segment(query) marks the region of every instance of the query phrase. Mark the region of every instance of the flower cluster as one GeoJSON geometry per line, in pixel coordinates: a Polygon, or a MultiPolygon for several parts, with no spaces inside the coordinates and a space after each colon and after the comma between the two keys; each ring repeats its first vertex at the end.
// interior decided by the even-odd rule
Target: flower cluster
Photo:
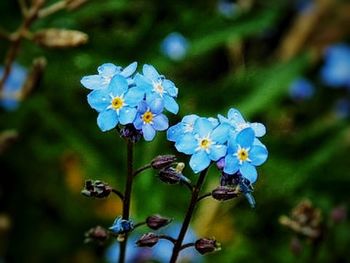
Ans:
{"type": "Polygon", "coordinates": [[[120,125],[132,125],[143,136],[146,141],[151,141],[155,136],[157,131],[165,131],[169,126],[167,117],[163,113],[164,109],[176,115],[180,107],[175,100],[178,94],[178,90],[173,82],[160,75],[154,67],[150,65],[144,64],[142,74],[136,72],[137,64],[135,61],[125,68],[109,63],[104,64],[98,67],[98,74],[94,75],[86,76],[81,79],[81,84],[88,89],[92,90],[88,95],[88,104],[99,113],[97,120],[97,124],[102,131],[108,131],[115,128],[120,125]]]}
{"type": "Polygon", "coordinates": [[[195,173],[199,173],[208,167],[213,161],[218,163],[223,173],[231,175],[239,173],[252,184],[257,180],[257,172],[255,167],[261,165],[266,161],[268,154],[267,148],[262,144],[258,138],[263,136],[266,132],[265,125],[258,123],[252,123],[246,122],[239,111],[235,109],[230,109],[227,118],[218,114],[218,119],[212,118],[205,118],[194,115],[189,115],[184,117],[181,122],[169,128],[167,134],[168,140],[175,142],[175,146],[178,151],[191,156],[190,162],[190,166],[195,173]]]}

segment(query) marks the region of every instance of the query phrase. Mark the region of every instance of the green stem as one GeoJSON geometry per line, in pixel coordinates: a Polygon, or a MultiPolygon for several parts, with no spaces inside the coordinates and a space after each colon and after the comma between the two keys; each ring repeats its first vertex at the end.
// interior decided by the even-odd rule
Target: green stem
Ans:
{"type": "Polygon", "coordinates": [[[170,263],[175,263],[178,257],[179,253],[182,248],[182,243],[188,228],[198,199],[199,193],[204,182],[207,172],[208,168],[207,168],[201,172],[198,179],[196,186],[193,188],[192,193],[191,200],[188,208],[178,237],[175,243],[170,261],[170,263]]]}
{"type": "MultiPolygon", "coordinates": [[[[133,178],[133,143],[129,140],[127,140],[127,175],[125,189],[123,203],[123,211],[122,218],[126,220],[129,220],[130,208],[131,197],[133,178]]],[[[123,241],[120,242],[120,248],[119,263],[124,263],[125,259],[128,235],[128,233],[126,233],[123,241]]]]}

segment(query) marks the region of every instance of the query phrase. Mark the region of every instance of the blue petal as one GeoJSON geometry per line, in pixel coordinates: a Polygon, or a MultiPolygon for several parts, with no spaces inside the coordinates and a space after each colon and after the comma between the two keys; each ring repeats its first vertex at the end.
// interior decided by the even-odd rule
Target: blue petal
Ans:
{"type": "Polygon", "coordinates": [[[253,146],[251,150],[249,152],[249,159],[251,159],[251,163],[256,166],[263,164],[266,160],[268,156],[268,152],[266,148],[261,146],[253,146]]]}
{"type": "Polygon", "coordinates": [[[255,134],[253,130],[250,128],[246,128],[242,130],[237,134],[236,141],[242,148],[248,148],[252,145],[255,138],[255,134]]]}
{"type": "Polygon", "coordinates": [[[134,62],[132,63],[125,68],[124,68],[120,74],[121,75],[127,78],[131,76],[136,70],[137,66],[137,62],[134,62]]]}
{"type": "Polygon", "coordinates": [[[87,76],[84,76],[80,81],[81,83],[85,88],[94,90],[95,89],[103,89],[107,87],[107,84],[101,84],[105,81],[103,79],[100,75],[91,75],[87,76]]]}
{"type": "Polygon", "coordinates": [[[167,131],[167,138],[169,141],[176,142],[180,136],[184,133],[184,130],[183,123],[180,122],[175,125],[170,127],[167,131]]]}
{"type": "Polygon", "coordinates": [[[124,107],[121,110],[120,108],[119,116],[119,120],[122,125],[129,124],[129,123],[133,123],[134,120],[137,112],[136,108],[124,107]]]}
{"type": "Polygon", "coordinates": [[[230,137],[228,141],[228,153],[236,153],[238,148],[238,145],[236,141],[235,137],[230,137]]]}
{"type": "Polygon", "coordinates": [[[133,123],[135,128],[138,130],[141,130],[143,125],[143,121],[140,114],[137,114],[133,123]]]}
{"type": "Polygon", "coordinates": [[[111,99],[106,91],[107,90],[95,90],[91,92],[90,92],[87,97],[89,105],[94,109],[100,112],[104,110],[109,106],[111,102],[110,101],[111,99]]]}
{"type": "Polygon", "coordinates": [[[134,80],[137,86],[144,90],[145,92],[153,90],[152,89],[152,83],[142,75],[138,73],[134,76],[134,80]]]}
{"type": "Polygon", "coordinates": [[[260,123],[258,123],[254,122],[256,123],[251,123],[250,126],[254,131],[256,137],[261,137],[265,135],[266,133],[266,129],[264,125],[260,123]]]}
{"type": "Polygon", "coordinates": [[[232,174],[236,173],[239,169],[239,162],[236,156],[234,156],[231,154],[227,155],[226,154],[225,161],[224,172],[228,174],[232,174]]]}
{"type": "Polygon", "coordinates": [[[200,172],[209,166],[210,162],[210,160],[206,152],[204,151],[200,151],[196,153],[192,155],[192,156],[189,163],[192,170],[196,173],[200,172]]]}
{"type": "Polygon", "coordinates": [[[175,84],[171,81],[166,79],[166,80],[163,81],[162,84],[165,90],[171,97],[176,97],[178,94],[178,88],[176,88],[175,84]]]}
{"type": "Polygon", "coordinates": [[[251,184],[255,183],[255,182],[257,178],[257,172],[255,166],[252,165],[247,162],[244,162],[241,166],[239,170],[243,177],[244,177],[249,180],[251,184]]]}
{"type": "Polygon", "coordinates": [[[187,115],[183,117],[182,122],[193,125],[195,121],[200,117],[194,114],[189,114],[191,115],[187,115]]]}
{"type": "Polygon", "coordinates": [[[124,94],[128,89],[128,85],[127,81],[124,77],[120,75],[117,75],[112,78],[110,83],[108,89],[114,96],[120,96],[124,94]]]}
{"type": "Polygon", "coordinates": [[[167,117],[163,114],[161,114],[154,117],[153,122],[153,128],[158,131],[162,131],[166,130],[169,126],[167,117]]]}
{"type": "Polygon", "coordinates": [[[208,120],[212,123],[213,127],[215,127],[219,125],[219,123],[218,119],[211,117],[209,117],[208,120]]]}
{"type": "Polygon", "coordinates": [[[153,66],[146,64],[143,67],[143,73],[145,77],[153,81],[156,81],[160,76],[159,74],[153,66]]]}
{"type": "Polygon", "coordinates": [[[185,134],[177,140],[175,146],[178,151],[189,155],[194,153],[196,148],[198,147],[198,145],[197,141],[192,134],[185,134]]]}
{"type": "Polygon", "coordinates": [[[245,123],[245,121],[240,112],[236,109],[233,108],[229,110],[228,115],[228,119],[235,124],[245,123]]]}
{"type": "Polygon", "coordinates": [[[179,107],[177,103],[173,97],[165,95],[163,98],[164,98],[164,107],[170,112],[174,114],[177,114],[179,110],[179,107]]]}
{"type": "Polygon", "coordinates": [[[224,143],[226,142],[228,138],[229,130],[232,126],[226,123],[223,123],[221,124],[213,130],[212,134],[211,135],[211,139],[212,137],[213,141],[220,143],[224,143]]]}
{"type": "Polygon", "coordinates": [[[112,129],[115,128],[118,123],[118,118],[117,113],[113,110],[107,110],[99,113],[97,120],[97,123],[100,129],[104,132],[112,129]]]}
{"type": "Polygon", "coordinates": [[[164,103],[162,99],[158,98],[156,99],[154,99],[149,105],[150,108],[152,113],[157,114],[161,113],[162,112],[164,107],[164,103]]]}
{"type": "Polygon", "coordinates": [[[119,72],[118,67],[111,63],[105,63],[98,67],[98,71],[100,75],[108,77],[110,77],[119,72]]]}
{"type": "Polygon", "coordinates": [[[141,101],[138,105],[137,108],[138,112],[143,113],[147,111],[148,110],[148,106],[146,102],[145,101],[141,101]]]}
{"type": "Polygon", "coordinates": [[[230,123],[229,120],[220,114],[217,115],[219,116],[217,116],[219,120],[220,123],[230,123]]]}
{"type": "Polygon", "coordinates": [[[131,107],[137,106],[143,100],[144,96],[144,91],[138,87],[132,87],[134,88],[130,88],[125,95],[125,103],[131,107]]]}
{"type": "Polygon", "coordinates": [[[200,137],[204,137],[211,133],[213,126],[211,122],[206,118],[199,118],[195,121],[194,126],[194,128],[195,132],[199,134],[200,137]]]}
{"type": "Polygon", "coordinates": [[[211,160],[216,161],[225,156],[227,149],[227,147],[223,145],[213,145],[210,149],[210,151],[209,156],[211,160]]]}
{"type": "Polygon", "coordinates": [[[152,141],[156,134],[156,132],[154,128],[149,124],[146,124],[142,126],[142,130],[144,139],[147,141],[152,141]]]}

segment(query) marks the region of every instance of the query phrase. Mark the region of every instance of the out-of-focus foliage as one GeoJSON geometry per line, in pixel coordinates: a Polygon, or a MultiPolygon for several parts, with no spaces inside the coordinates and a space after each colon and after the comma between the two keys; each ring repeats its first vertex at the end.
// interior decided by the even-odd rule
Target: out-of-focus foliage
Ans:
{"type": "MultiPolygon", "coordinates": [[[[239,108],[248,120],[265,123],[268,131],[264,142],[269,148],[270,158],[260,170],[259,180],[254,191],[258,206],[252,210],[243,198],[221,203],[214,200],[203,200],[194,220],[194,228],[198,236],[214,236],[222,245],[222,251],[203,257],[208,262],[312,262],[348,262],[348,245],[350,241],[350,225],[347,219],[335,221],[332,210],[340,204],[347,207],[349,203],[350,168],[348,162],[350,142],[350,129],[348,115],[336,112],[338,100],[349,101],[350,95],[347,89],[331,89],[321,80],[320,71],[325,62],[324,54],[326,47],[336,43],[350,44],[350,4],[346,1],[319,0],[311,1],[265,1],[243,0],[235,1],[234,11],[221,14],[216,0],[191,1],[91,0],[73,12],[60,12],[34,23],[33,30],[39,31],[48,28],[63,28],[85,32],[89,37],[89,42],[80,48],[61,50],[39,48],[28,41],[24,42],[16,62],[28,69],[33,57],[44,56],[48,62],[42,80],[16,110],[11,112],[0,110],[0,142],[6,141],[9,130],[17,132],[15,138],[3,149],[0,145],[0,256],[6,262],[103,262],[106,247],[84,244],[84,232],[94,225],[102,224],[107,228],[121,212],[121,203],[113,195],[106,199],[90,200],[80,194],[85,179],[102,180],[122,190],[125,176],[125,145],[116,132],[101,133],[96,124],[96,114],[86,103],[87,92],[79,83],[81,76],[95,74],[98,65],[109,61],[124,66],[134,62],[153,64],[179,87],[180,115],[169,120],[173,124],[189,113],[215,117],[217,113],[225,114],[230,107],[239,108]],[[279,224],[278,217],[289,212],[303,198],[307,198],[321,211],[324,233],[317,247],[304,239],[297,244],[302,248],[297,257],[289,247],[293,233],[279,224]],[[173,32],[180,32],[187,40],[186,54],[183,58],[173,61],[162,53],[161,46],[164,38],[173,32]],[[294,79],[306,77],[316,87],[313,96],[307,100],[295,100],[289,97],[289,88],[294,79]]],[[[190,196],[184,187],[161,184],[153,172],[148,172],[135,179],[131,217],[137,222],[157,212],[181,222],[190,196]]],[[[135,148],[138,167],[147,163],[159,154],[175,153],[172,143],[166,142],[165,133],[159,133],[153,143],[142,142],[135,148]]],[[[18,27],[21,16],[17,1],[0,1],[0,30],[13,31],[18,27]]],[[[212,170],[205,185],[210,191],[220,177],[212,170]]],[[[0,40],[0,57],[4,59],[9,43],[0,40]]],[[[188,178],[195,179],[188,167],[183,172],[188,178]]],[[[187,156],[178,156],[183,161],[188,162],[187,156]]]]}

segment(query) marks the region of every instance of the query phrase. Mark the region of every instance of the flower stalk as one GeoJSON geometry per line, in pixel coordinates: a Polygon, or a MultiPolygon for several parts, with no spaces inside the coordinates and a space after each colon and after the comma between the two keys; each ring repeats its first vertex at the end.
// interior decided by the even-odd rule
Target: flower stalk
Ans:
{"type": "Polygon", "coordinates": [[[197,203],[198,198],[199,194],[204,182],[205,178],[207,174],[208,168],[205,168],[200,174],[197,182],[195,186],[192,191],[191,200],[186,213],[180,232],[173,249],[172,255],[170,261],[170,263],[175,263],[177,259],[182,248],[182,243],[183,241],[188,228],[197,203]]]}

